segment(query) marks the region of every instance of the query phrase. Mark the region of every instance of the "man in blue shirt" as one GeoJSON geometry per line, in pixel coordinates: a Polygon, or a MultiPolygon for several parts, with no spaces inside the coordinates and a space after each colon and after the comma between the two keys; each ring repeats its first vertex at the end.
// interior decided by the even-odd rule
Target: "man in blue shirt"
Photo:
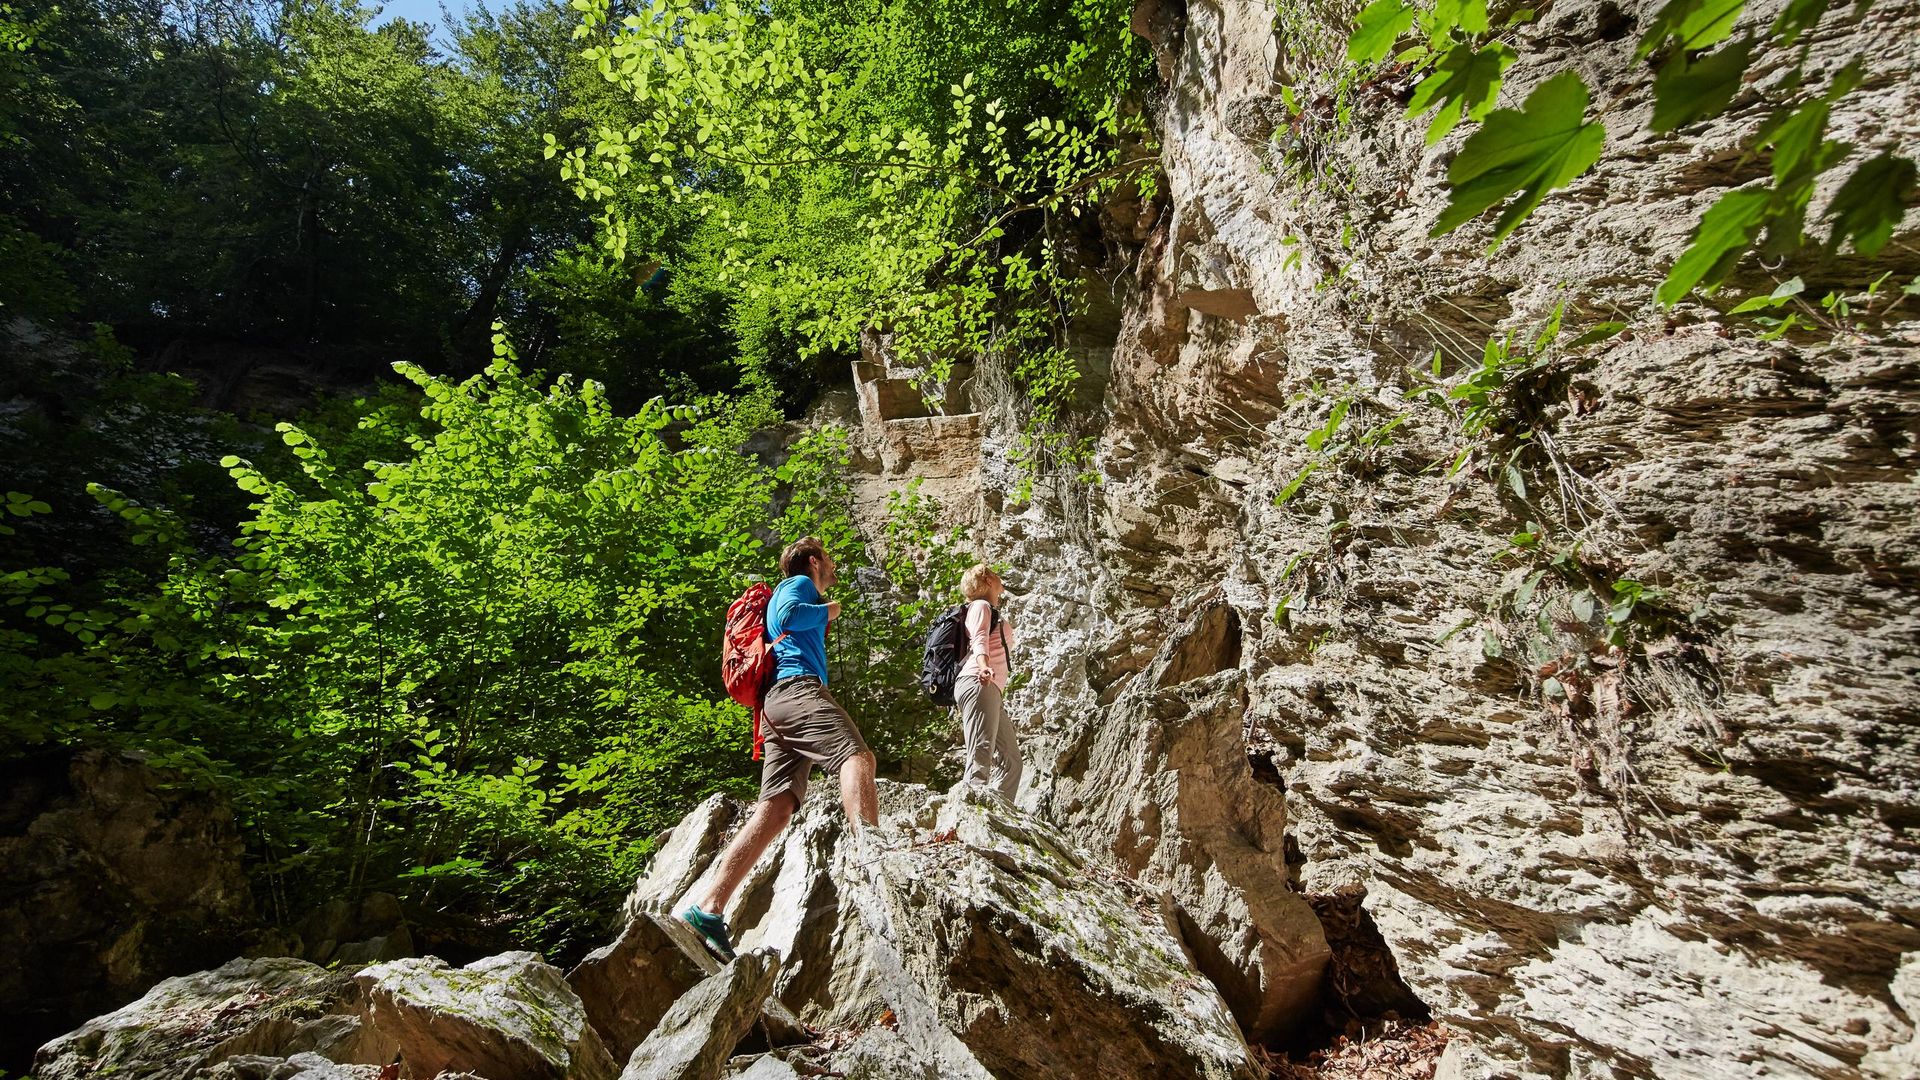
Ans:
{"type": "Polygon", "coordinates": [[[813,765],[838,774],[844,811],[855,830],[877,822],[875,760],[856,725],[829,692],[825,647],[826,628],[839,614],[840,604],[824,598],[824,590],[836,583],[835,565],[817,537],[807,537],[788,546],[780,557],[784,579],[775,588],[767,610],[767,631],[776,663],[776,673],[761,714],[767,734],[759,799],[753,814],[722,853],[706,895],[680,914],[723,958],[733,958],[730,936],[720,913],[758,858],[787,824],[804,797],[813,765]]]}

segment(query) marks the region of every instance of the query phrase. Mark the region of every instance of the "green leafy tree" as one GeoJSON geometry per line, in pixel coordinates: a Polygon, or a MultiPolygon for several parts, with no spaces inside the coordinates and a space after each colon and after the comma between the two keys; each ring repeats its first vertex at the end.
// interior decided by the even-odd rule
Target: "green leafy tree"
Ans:
{"type": "Polygon", "coordinates": [[[849,354],[863,329],[886,327],[904,360],[924,367],[928,386],[942,382],[960,360],[999,364],[1029,391],[1028,431],[1019,453],[1031,471],[1085,454],[1061,420],[1077,370],[1063,347],[1065,324],[1079,307],[1078,231],[1084,216],[1123,183],[1150,188],[1153,157],[1141,148],[1146,126],[1124,97],[1145,72],[1145,50],[1127,31],[1122,5],[1092,2],[977,8],[936,25],[945,5],[845,4],[823,9],[665,3],[628,16],[597,2],[582,2],[586,57],[643,110],[629,126],[596,128],[590,145],[549,142],[575,192],[601,207],[601,239],[613,258],[624,258],[637,234],[628,217],[636,203],[692,203],[703,217],[702,262],[683,287],[737,296],[735,326],[752,373],[765,382],[785,342],[799,341],[798,355],[849,354]],[[1014,116],[1007,98],[1067,105],[1071,115],[1014,116]],[[1043,31],[1047,18],[1087,36],[1043,31]],[[971,57],[988,57],[981,74],[964,67],[971,57]]]}

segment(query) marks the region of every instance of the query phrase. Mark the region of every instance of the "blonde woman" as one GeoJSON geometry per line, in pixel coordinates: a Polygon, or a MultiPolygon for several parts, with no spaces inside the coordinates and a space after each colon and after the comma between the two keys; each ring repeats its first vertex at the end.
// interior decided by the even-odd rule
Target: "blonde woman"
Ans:
{"type": "Polygon", "coordinates": [[[965,620],[968,653],[955,682],[954,693],[966,746],[965,782],[990,787],[1011,803],[1019,786],[1023,766],[1014,728],[1003,707],[1014,631],[1010,620],[997,611],[1005,592],[1002,580],[983,562],[970,567],[962,576],[961,589],[967,600],[965,620]]]}

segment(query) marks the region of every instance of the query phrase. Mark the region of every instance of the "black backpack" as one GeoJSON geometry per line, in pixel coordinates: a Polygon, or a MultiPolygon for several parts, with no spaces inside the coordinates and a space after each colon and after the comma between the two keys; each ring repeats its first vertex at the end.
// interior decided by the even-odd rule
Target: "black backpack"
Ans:
{"type": "MultiPolygon", "coordinates": [[[[925,648],[922,673],[920,681],[923,689],[935,705],[945,707],[955,706],[955,686],[961,665],[968,652],[965,616],[968,604],[962,604],[946,611],[936,618],[929,631],[925,648]]],[[[998,611],[990,606],[990,632],[1000,629],[998,611]]],[[[1006,647],[1003,634],[1001,646],[1006,647]]]]}

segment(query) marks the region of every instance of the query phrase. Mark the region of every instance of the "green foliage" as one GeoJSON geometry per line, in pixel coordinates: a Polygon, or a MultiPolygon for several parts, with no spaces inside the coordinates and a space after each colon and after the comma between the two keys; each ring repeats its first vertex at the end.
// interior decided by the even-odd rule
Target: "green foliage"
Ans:
{"type": "MultiPolygon", "coordinates": [[[[1409,119],[1435,110],[1427,142],[1437,142],[1464,120],[1481,123],[1448,166],[1449,203],[1432,229],[1440,236],[1513,197],[1494,226],[1496,245],[1523,222],[1549,192],[1572,182],[1597,163],[1606,137],[1601,122],[1584,119],[1590,95],[1580,74],[1561,70],[1534,91],[1520,109],[1493,109],[1503,73],[1518,56],[1491,28],[1481,0],[1440,0],[1428,11],[1402,0],[1377,0],[1362,11],[1347,44],[1347,58],[1366,69],[1385,59],[1398,39],[1417,27],[1423,40],[1394,56],[1419,76],[1407,112],[1409,119]]],[[[1817,177],[1845,160],[1854,148],[1825,138],[1829,109],[1860,82],[1858,61],[1838,73],[1827,86],[1776,112],[1757,137],[1755,151],[1772,151],[1771,187],[1728,192],[1705,214],[1689,245],[1656,293],[1656,302],[1669,307],[1696,288],[1714,288],[1756,247],[1775,259],[1806,248],[1804,222],[1817,177]]],[[[1828,0],[1792,0],[1763,34],[1751,33],[1728,43],[1745,10],[1745,0],[1668,0],[1638,41],[1634,60],[1661,59],[1653,81],[1652,131],[1669,132],[1721,114],[1737,96],[1757,58],[1769,49],[1791,47],[1827,13],[1828,0]]],[[[1847,242],[1863,255],[1877,254],[1902,219],[1916,185],[1915,166],[1884,151],[1860,164],[1829,203],[1823,218],[1833,223],[1823,248],[1830,255],[1847,242]]],[[[1809,48],[1803,44],[1793,77],[1780,84],[1791,94],[1802,89],[1809,48]]],[[[1866,0],[1853,9],[1856,19],[1872,5],[1866,0]]]]}
{"type": "Polygon", "coordinates": [[[1767,294],[1745,298],[1727,311],[1728,315],[1752,315],[1754,323],[1765,329],[1758,337],[1763,341],[1776,340],[1797,329],[1820,330],[1837,339],[1846,336],[1863,340],[1871,328],[1886,321],[1899,306],[1920,293],[1920,278],[1894,288],[1889,283],[1893,272],[1887,271],[1859,291],[1835,289],[1826,293],[1815,303],[1807,298],[1805,281],[1797,275],[1781,283],[1767,294]]]}
{"type": "MultiPolygon", "coordinates": [[[[230,556],[196,552],[182,517],[96,484],[90,491],[137,547],[161,554],[155,576],[89,587],[58,567],[9,568],[0,578],[0,736],[10,748],[45,742],[121,742],[222,785],[235,799],[261,862],[262,889],[288,918],[320,899],[372,887],[505,920],[528,943],[567,950],[617,902],[656,833],[709,791],[753,792],[746,713],[720,693],[715,632],[728,601],[773,563],[772,540],[819,532],[846,562],[849,596],[832,640],[835,681],[884,762],[921,762],[948,735],[908,675],[932,606],[952,600],[966,555],[961,534],[935,529],[938,508],[914,487],[894,498],[876,565],[870,566],[853,522],[844,433],[829,430],[804,441],[776,475],[741,448],[778,416],[765,394],[671,406],[656,398],[631,415],[617,413],[600,384],[563,376],[548,383],[520,371],[504,334],[494,333],[495,362],[461,382],[397,364],[418,395],[392,393],[275,429],[293,467],[229,455],[220,463],[252,501],[230,556]],[[790,492],[776,538],[766,535],[778,484],[790,492]]],[[[52,505],[16,491],[3,504],[6,521],[47,520],[52,505]]]]}
{"type": "MultiPolygon", "coordinates": [[[[621,116],[625,107],[571,47],[572,15],[558,0],[534,0],[455,19],[438,40],[421,24],[386,18],[356,0],[314,0],[259,6],[247,0],[194,0],[170,7],[139,0],[83,0],[56,8],[36,5],[37,46],[0,54],[0,310],[49,323],[103,321],[145,352],[176,341],[190,358],[201,341],[229,351],[298,350],[297,361],[328,384],[356,383],[380,376],[396,356],[451,361],[466,372],[485,365],[490,322],[509,319],[540,363],[551,344],[585,354],[592,344],[565,339],[564,297],[528,287],[528,277],[593,235],[591,219],[538,153],[542,131],[574,133],[621,116]]],[[[686,369],[706,391],[733,383],[708,370],[727,356],[725,344],[681,332],[688,356],[630,358],[650,368],[686,369]]],[[[635,221],[650,244],[668,249],[686,241],[694,225],[663,203],[635,221]]],[[[671,322],[651,303],[602,297],[613,320],[671,322]]],[[[613,393],[627,394],[626,380],[607,372],[613,393]]]]}
{"type": "Polygon", "coordinates": [[[1643,60],[1656,51],[1669,46],[1682,52],[1707,49],[1727,38],[1745,6],[1746,0],[1668,0],[1641,38],[1635,53],[1635,60],[1643,60]]]}
{"type": "Polygon", "coordinates": [[[1683,53],[1661,67],[1656,75],[1654,86],[1655,107],[1649,127],[1656,132],[1665,132],[1721,114],[1732,100],[1751,61],[1755,42],[1752,37],[1746,37],[1698,60],[1689,60],[1683,53]]]}
{"type": "Polygon", "coordinates": [[[1495,227],[1494,244],[1505,238],[1534,210],[1549,191],[1566,185],[1597,162],[1606,133],[1600,122],[1584,120],[1589,97],[1579,75],[1563,71],[1533,90],[1520,110],[1502,109],[1489,114],[1480,130],[1471,135],[1449,167],[1450,201],[1431,231],[1434,237],[1449,232],[1513,195],[1518,195],[1501,215],[1495,227]]]}
{"type": "Polygon", "coordinates": [[[1375,0],[1358,15],[1356,26],[1347,45],[1347,59],[1362,64],[1374,64],[1385,58],[1398,38],[1414,25],[1416,9],[1400,0],[1375,0]]]}
{"type": "Polygon", "coordinates": [[[1418,84],[1408,106],[1407,117],[1412,118],[1437,109],[1426,136],[1429,145],[1437,142],[1451,131],[1462,119],[1485,120],[1497,97],[1505,71],[1517,58],[1517,53],[1504,44],[1496,41],[1479,50],[1463,47],[1449,48],[1435,66],[1435,74],[1418,84]]]}
{"type": "Polygon", "coordinates": [[[1920,174],[1913,162],[1886,152],[1861,164],[1836,193],[1828,205],[1825,218],[1834,223],[1826,245],[1829,252],[1837,250],[1843,241],[1850,241],[1853,249],[1863,255],[1873,256],[1883,248],[1904,216],[1908,203],[1912,201],[1920,174]]]}
{"type": "MultiPolygon", "coordinates": [[[[1301,492],[1311,477],[1321,469],[1337,465],[1362,465],[1371,461],[1373,453],[1391,445],[1395,431],[1413,417],[1410,409],[1389,410],[1378,422],[1368,423],[1379,407],[1349,391],[1333,396],[1321,423],[1304,436],[1304,446],[1312,457],[1276,494],[1273,501],[1276,507],[1284,507],[1301,492]]],[[[1304,395],[1310,398],[1321,396],[1317,384],[1304,395]]]]}
{"type": "Polygon", "coordinates": [[[1031,473],[1056,459],[1078,464],[1080,445],[1063,422],[1074,377],[1061,346],[1082,286],[1066,239],[1080,217],[1124,184],[1150,195],[1152,156],[1127,143],[1147,131],[1119,96],[1145,71],[1145,50],[1126,30],[1126,6],[1106,0],[1001,6],[851,3],[823,8],[666,3],[620,18],[601,0],[582,0],[579,32],[589,61],[633,103],[635,123],[596,127],[590,144],[547,146],[576,193],[600,206],[601,239],[610,256],[622,259],[633,241],[632,208],[654,200],[692,206],[703,221],[700,264],[690,268],[688,285],[726,296],[745,344],[750,378],[776,380],[768,364],[778,353],[848,355],[863,330],[885,328],[900,359],[923,369],[927,386],[945,381],[958,361],[993,366],[1023,388],[1028,437],[1020,458],[1031,473]],[[1034,107],[1048,99],[1068,113],[1018,117],[1008,102],[1034,107]],[[976,72],[967,59],[993,57],[976,72]]]}
{"type": "Polygon", "coordinates": [[[1767,190],[1744,189],[1725,193],[1706,212],[1693,235],[1688,248],[1674,265],[1656,295],[1661,303],[1671,305],[1703,281],[1721,281],[1767,225],[1772,198],[1767,190]]]}

